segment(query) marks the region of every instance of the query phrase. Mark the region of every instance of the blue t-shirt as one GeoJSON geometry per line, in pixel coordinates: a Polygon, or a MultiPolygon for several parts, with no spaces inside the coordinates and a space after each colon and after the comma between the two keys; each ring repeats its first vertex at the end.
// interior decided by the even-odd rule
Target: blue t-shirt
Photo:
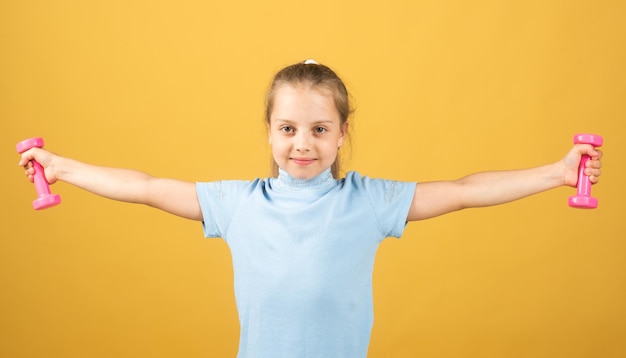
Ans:
{"type": "Polygon", "coordinates": [[[297,180],[280,170],[278,178],[249,181],[221,181],[197,184],[197,191],[204,218],[203,225],[205,237],[221,237],[227,242],[233,259],[235,295],[240,324],[239,358],[366,357],[373,322],[372,275],[375,253],[380,242],[388,236],[401,237],[415,189],[415,183],[372,179],[350,171],[344,179],[334,180],[329,169],[311,180],[297,180]]]}

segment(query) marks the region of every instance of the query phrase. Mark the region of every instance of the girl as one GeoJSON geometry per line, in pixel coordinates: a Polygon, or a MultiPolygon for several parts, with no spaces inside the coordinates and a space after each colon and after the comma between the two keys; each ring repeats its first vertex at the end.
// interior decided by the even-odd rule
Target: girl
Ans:
{"type": "Polygon", "coordinates": [[[580,157],[585,154],[592,156],[585,171],[593,184],[599,180],[602,153],[589,145],[575,145],[561,161],[532,169],[476,173],[454,181],[416,183],[374,179],[352,172],[339,179],[338,152],[347,139],[351,110],[347,91],[341,79],[329,68],[309,60],[285,68],[277,73],[267,94],[266,124],[274,162],[274,177],[265,179],[195,183],[153,177],[137,171],[94,166],[59,156],[37,147],[23,153],[19,165],[26,167],[26,174],[32,181],[32,159],[43,165],[47,180],[51,183],[61,180],[110,199],[146,204],[189,219],[202,221],[205,237],[222,237],[231,249],[235,276],[235,291],[241,329],[238,357],[366,357],[373,319],[372,294],[372,272],[375,254],[379,243],[388,236],[400,237],[407,221],[422,220],[465,208],[495,205],[515,200],[563,185],[576,186],[580,157]]]}

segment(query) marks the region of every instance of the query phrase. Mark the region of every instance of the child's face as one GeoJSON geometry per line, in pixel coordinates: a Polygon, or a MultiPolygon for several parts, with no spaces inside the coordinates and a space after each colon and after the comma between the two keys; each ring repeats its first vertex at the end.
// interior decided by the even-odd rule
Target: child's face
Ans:
{"type": "Polygon", "coordinates": [[[346,134],[347,124],[341,125],[339,114],[335,106],[333,96],[327,90],[308,86],[296,86],[284,85],[276,90],[274,97],[273,108],[270,118],[269,134],[273,157],[279,167],[295,178],[302,179],[310,179],[320,174],[334,163],[338,153],[338,149],[343,143],[346,134]]]}

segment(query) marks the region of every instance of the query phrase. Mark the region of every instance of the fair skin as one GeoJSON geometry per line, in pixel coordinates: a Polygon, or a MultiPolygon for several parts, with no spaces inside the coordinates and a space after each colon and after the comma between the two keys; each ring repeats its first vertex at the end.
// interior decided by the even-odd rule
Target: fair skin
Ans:
{"type": "MultiPolygon", "coordinates": [[[[418,183],[406,221],[422,220],[466,208],[490,206],[508,202],[564,185],[575,186],[577,181],[578,167],[581,156],[586,154],[592,157],[584,171],[593,184],[597,183],[600,174],[602,152],[589,145],[578,144],[574,146],[563,159],[557,162],[529,169],[485,172],[472,174],[457,180],[418,183]]],[[[346,136],[347,123],[342,125],[331,95],[327,90],[306,86],[293,86],[285,85],[277,90],[268,130],[274,161],[293,178],[308,179],[317,176],[332,165],[346,136]]],[[[202,212],[197,198],[195,183],[163,178],[157,178],[135,170],[96,166],[56,155],[44,149],[32,148],[22,154],[19,165],[26,167],[26,174],[32,182],[34,172],[31,161],[36,160],[44,167],[46,178],[51,184],[59,180],[66,182],[98,195],[115,200],[148,205],[182,217],[202,221],[202,212]]]]}
{"type": "Polygon", "coordinates": [[[310,179],[320,174],[334,163],[338,153],[338,149],[342,146],[346,134],[347,124],[342,125],[331,94],[327,91],[302,85],[298,86],[282,85],[276,92],[268,133],[274,159],[279,166],[293,177],[299,179],[310,179]]]}

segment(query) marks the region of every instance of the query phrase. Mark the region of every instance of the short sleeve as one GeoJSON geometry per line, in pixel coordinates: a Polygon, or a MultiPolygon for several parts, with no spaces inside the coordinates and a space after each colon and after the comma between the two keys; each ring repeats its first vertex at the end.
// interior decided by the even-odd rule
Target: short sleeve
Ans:
{"type": "Polygon", "coordinates": [[[386,237],[394,237],[399,238],[402,234],[405,228],[407,221],[406,221],[415,192],[416,183],[391,180],[379,179],[370,178],[366,176],[362,177],[356,173],[351,172],[349,176],[345,179],[355,181],[354,185],[361,186],[368,198],[381,230],[386,237]]]}
{"type": "Polygon", "coordinates": [[[197,182],[196,186],[198,198],[201,207],[203,218],[203,228],[205,237],[223,237],[233,216],[241,202],[242,195],[250,185],[250,181],[236,181],[197,182]]]}

